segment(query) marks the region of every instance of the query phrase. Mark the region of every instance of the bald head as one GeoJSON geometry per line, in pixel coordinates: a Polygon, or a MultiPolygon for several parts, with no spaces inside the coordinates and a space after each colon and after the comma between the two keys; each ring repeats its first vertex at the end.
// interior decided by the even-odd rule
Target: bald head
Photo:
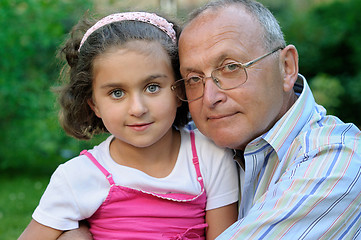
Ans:
{"type": "MultiPolygon", "coordinates": [[[[277,20],[269,10],[260,3],[252,0],[217,0],[215,1],[211,1],[205,5],[197,9],[191,13],[189,20],[186,26],[200,16],[207,13],[212,11],[215,12],[219,11],[225,8],[239,8],[243,9],[249,13],[253,17],[254,21],[256,21],[262,26],[263,30],[263,34],[261,37],[265,47],[268,51],[278,46],[286,46],[285,40],[279,24],[277,20]]],[[[235,19],[236,21],[241,19],[235,19]]]]}

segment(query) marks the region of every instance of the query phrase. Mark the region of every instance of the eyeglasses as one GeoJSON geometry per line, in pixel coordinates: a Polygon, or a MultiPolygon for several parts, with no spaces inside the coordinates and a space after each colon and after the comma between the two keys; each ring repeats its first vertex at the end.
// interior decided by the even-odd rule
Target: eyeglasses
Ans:
{"type": "MultiPolygon", "coordinates": [[[[244,64],[239,62],[233,62],[217,68],[212,71],[210,77],[213,81],[217,87],[223,90],[229,90],[237,88],[243,84],[247,81],[248,77],[246,69],[255,63],[285,47],[279,47],[262,56],[255,59],[244,64]]],[[[193,76],[178,80],[170,87],[176,94],[179,99],[183,101],[189,102],[194,101],[203,97],[205,83],[205,79],[209,77],[199,76],[193,76]]]]}

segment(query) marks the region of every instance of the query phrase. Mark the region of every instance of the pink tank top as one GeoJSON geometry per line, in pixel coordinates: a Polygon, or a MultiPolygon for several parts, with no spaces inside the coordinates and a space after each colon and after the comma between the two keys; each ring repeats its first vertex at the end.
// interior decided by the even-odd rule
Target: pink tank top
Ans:
{"type": "Polygon", "coordinates": [[[191,195],[178,193],[164,194],[160,194],[129,188],[115,184],[111,174],[103,167],[99,163],[88,151],[83,151],[80,153],[87,156],[103,173],[108,180],[111,187],[107,197],[103,203],[93,215],[88,220],[90,224],[90,229],[94,239],[125,239],[129,240],[134,239],[171,239],[175,240],[186,239],[205,239],[205,229],[207,225],[205,222],[205,217],[206,195],[202,176],[200,171],[198,158],[195,145],[194,134],[191,130],[190,134],[193,157],[193,162],[197,175],[197,179],[201,187],[201,192],[197,195],[191,195]]]}

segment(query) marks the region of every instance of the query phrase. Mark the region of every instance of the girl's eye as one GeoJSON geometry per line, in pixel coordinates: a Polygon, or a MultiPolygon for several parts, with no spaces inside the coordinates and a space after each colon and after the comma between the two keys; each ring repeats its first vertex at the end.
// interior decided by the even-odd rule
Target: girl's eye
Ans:
{"type": "Polygon", "coordinates": [[[122,90],[116,89],[118,90],[115,90],[111,92],[111,96],[116,99],[119,99],[123,97],[124,96],[124,92],[122,90]]]}
{"type": "Polygon", "coordinates": [[[155,93],[159,91],[160,87],[158,84],[151,84],[146,87],[146,91],[148,91],[150,93],[155,93]]]}

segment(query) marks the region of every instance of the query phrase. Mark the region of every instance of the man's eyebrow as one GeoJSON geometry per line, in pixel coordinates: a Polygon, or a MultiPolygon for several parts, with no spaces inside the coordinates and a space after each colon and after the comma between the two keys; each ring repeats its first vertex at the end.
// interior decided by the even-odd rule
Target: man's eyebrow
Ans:
{"type": "Polygon", "coordinates": [[[219,65],[219,63],[223,62],[225,59],[229,57],[229,54],[223,53],[217,57],[213,62],[212,64],[216,67],[220,66],[219,65]]]}
{"type": "MultiPolygon", "coordinates": [[[[214,67],[214,68],[218,67],[220,63],[224,61],[228,56],[229,58],[229,54],[225,53],[223,53],[216,58],[210,62],[210,65],[214,67]]],[[[187,73],[190,72],[200,72],[202,71],[195,69],[197,68],[191,67],[188,67],[184,68],[180,68],[181,72],[183,72],[183,71],[187,73]]]]}
{"type": "Polygon", "coordinates": [[[192,67],[187,67],[185,68],[180,68],[180,71],[183,72],[187,73],[192,72],[197,72],[199,71],[192,67]]]}

